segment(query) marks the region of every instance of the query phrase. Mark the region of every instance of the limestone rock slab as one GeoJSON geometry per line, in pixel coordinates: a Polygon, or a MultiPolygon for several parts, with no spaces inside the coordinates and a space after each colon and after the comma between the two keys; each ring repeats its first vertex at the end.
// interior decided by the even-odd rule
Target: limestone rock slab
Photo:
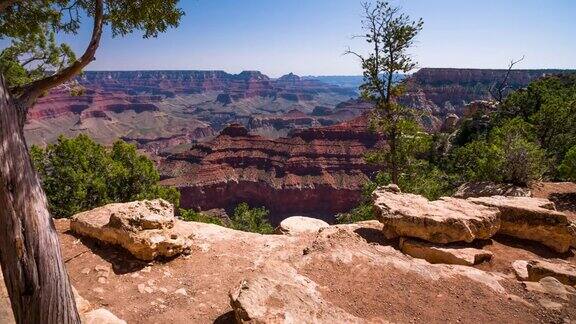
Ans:
{"type": "Polygon", "coordinates": [[[555,210],[554,203],[546,199],[523,197],[515,197],[493,196],[489,197],[467,198],[468,201],[485,206],[494,207],[498,208],[501,213],[501,225],[499,233],[518,238],[536,241],[541,243],[558,252],[562,253],[566,252],[572,247],[576,247],[576,224],[568,219],[566,215],[555,210]]]}
{"type": "Polygon", "coordinates": [[[152,260],[159,257],[172,257],[189,251],[191,244],[190,239],[173,228],[175,220],[173,206],[164,199],[149,200],[124,203],[118,203],[106,205],[95,209],[77,214],[72,217],[70,227],[73,232],[96,239],[103,242],[122,246],[137,258],[144,260],[152,260]]]}
{"type": "Polygon", "coordinates": [[[398,192],[395,187],[392,191],[384,186],[374,191],[373,195],[375,216],[382,223],[385,236],[389,239],[402,236],[413,237],[435,243],[448,243],[461,241],[470,242],[476,239],[487,239],[493,236],[500,228],[500,212],[497,208],[479,205],[462,199],[445,197],[435,201],[430,201],[422,196],[398,192]]]}

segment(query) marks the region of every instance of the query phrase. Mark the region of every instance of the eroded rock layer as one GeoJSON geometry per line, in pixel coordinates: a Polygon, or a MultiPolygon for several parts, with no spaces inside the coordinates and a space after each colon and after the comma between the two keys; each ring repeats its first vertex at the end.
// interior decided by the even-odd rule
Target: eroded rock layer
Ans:
{"type": "Polygon", "coordinates": [[[366,163],[363,156],[368,150],[384,145],[380,136],[367,129],[365,116],[349,122],[327,127],[313,128],[295,131],[287,138],[270,139],[249,134],[246,128],[236,124],[225,128],[218,137],[211,141],[195,145],[187,152],[169,156],[159,165],[166,179],[163,184],[179,187],[181,194],[181,207],[205,210],[216,208],[231,208],[241,202],[247,202],[252,205],[268,207],[271,211],[273,221],[278,222],[285,215],[324,216],[328,221],[336,213],[348,210],[356,205],[361,197],[362,186],[376,168],[366,163]]]}

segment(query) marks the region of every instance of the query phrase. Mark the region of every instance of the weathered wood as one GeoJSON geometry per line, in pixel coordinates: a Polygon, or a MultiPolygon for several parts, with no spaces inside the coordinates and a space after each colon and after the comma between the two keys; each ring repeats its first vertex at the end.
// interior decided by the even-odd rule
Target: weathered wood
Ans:
{"type": "Polygon", "coordinates": [[[6,87],[3,76],[0,75],[0,261],[6,285],[11,301],[15,319],[19,323],[80,323],[70,283],[60,249],[57,233],[47,207],[47,199],[41,187],[39,179],[32,166],[20,123],[17,109],[6,87]]]}

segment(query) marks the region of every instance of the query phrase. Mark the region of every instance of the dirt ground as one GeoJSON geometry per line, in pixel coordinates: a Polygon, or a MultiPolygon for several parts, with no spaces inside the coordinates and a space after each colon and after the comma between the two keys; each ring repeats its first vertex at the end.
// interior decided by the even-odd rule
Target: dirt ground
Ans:
{"type": "MultiPolygon", "coordinates": [[[[524,242],[512,242],[508,239],[497,239],[485,247],[495,253],[495,258],[490,262],[479,265],[480,269],[502,273],[505,277],[502,283],[510,294],[520,297],[528,306],[502,294],[496,294],[488,288],[467,278],[461,277],[433,280],[389,267],[360,260],[345,262],[323,257],[314,257],[302,267],[301,273],[316,282],[320,286],[323,297],[335,305],[358,317],[370,320],[384,319],[394,322],[508,322],[526,323],[537,322],[561,323],[566,319],[576,320],[576,298],[572,295],[568,301],[549,296],[541,296],[525,290],[520,282],[515,280],[510,264],[517,259],[541,259],[538,249],[528,250],[519,247],[524,242]],[[539,305],[538,301],[545,297],[566,305],[559,311],[548,310],[539,305]]],[[[197,248],[191,255],[164,262],[145,263],[137,260],[113,247],[101,246],[87,240],[80,240],[68,233],[66,221],[58,221],[58,228],[62,233],[62,243],[70,275],[76,288],[94,307],[104,307],[131,323],[231,323],[233,318],[227,292],[253,271],[253,259],[238,252],[250,250],[250,246],[212,246],[208,253],[197,248]]],[[[379,243],[367,243],[367,239],[358,234],[356,244],[369,245],[368,249],[379,248],[379,243]]],[[[575,263],[574,254],[557,256],[575,263]]],[[[294,253],[289,257],[298,257],[302,253],[294,253]]]]}
{"type": "MultiPolygon", "coordinates": [[[[404,255],[398,251],[396,241],[386,241],[377,224],[359,225],[351,234],[320,237],[313,235],[290,237],[235,234],[231,229],[195,239],[195,246],[191,254],[160,262],[141,262],[117,247],[101,245],[93,240],[76,237],[70,232],[68,220],[56,220],[67,267],[73,284],[82,296],[90,302],[93,308],[104,307],[129,323],[232,323],[234,318],[227,293],[248,276],[256,274],[257,265],[272,259],[288,262],[318,285],[323,298],[333,305],[370,322],[387,321],[405,323],[419,322],[434,323],[453,322],[476,323],[498,322],[515,323],[563,323],[576,322],[576,295],[569,295],[568,299],[528,290],[515,277],[511,265],[515,260],[560,259],[576,264],[575,251],[559,255],[539,244],[500,236],[476,244],[494,253],[494,259],[475,267],[498,277],[506,292],[501,294],[471,276],[436,276],[442,272],[459,266],[433,265],[404,255]],[[558,310],[543,307],[543,301],[549,301],[563,305],[558,310]]],[[[533,189],[535,196],[555,198],[559,209],[576,215],[570,193],[576,193],[576,184],[542,185],[533,189]]]]}

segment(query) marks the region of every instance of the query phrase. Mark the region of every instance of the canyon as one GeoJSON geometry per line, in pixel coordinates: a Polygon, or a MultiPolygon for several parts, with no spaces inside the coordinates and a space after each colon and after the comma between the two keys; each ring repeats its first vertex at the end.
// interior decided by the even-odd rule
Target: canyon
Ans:
{"type": "Polygon", "coordinates": [[[230,125],[211,141],[196,144],[187,152],[170,155],[160,162],[159,168],[165,179],[161,184],[177,187],[181,193],[181,207],[202,210],[217,208],[231,209],[239,203],[246,202],[255,206],[266,206],[271,212],[271,221],[276,224],[286,216],[297,214],[312,216],[334,222],[333,214],[353,208],[361,198],[361,188],[372,174],[377,171],[377,167],[366,163],[363,156],[368,150],[378,148],[385,144],[382,137],[367,128],[367,116],[362,116],[334,126],[293,131],[288,137],[270,139],[249,133],[244,126],[237,124],[230,125]]]}
{"type": "MultiPolygon", "coordinates": [[[[30,143],[45,144],[52,142],[61,134],[69,136],[86,133],[101,143],[108,144],[119,138],[148,143],[170,141],[174,142],[174,138],[197,139],[212,136],[230,122],[240,122],[247,124],[253,119],[270,117],[281,118],[288,112],[310,114],[318,107],[334,108],[337,104],[357,96],[356,90],[312,80],[303,79],[291,73],[275,80],[257,71],[246,71],[233,75],[222,71],[88,71],[71,82],[56,89],[38,100],[35,106],[30,110],[26,127],[26,135],[30,143]],[[77,93],[72,97],[71,92],[77,93]]],[[[312,116],[301,124],[288,122],[279,127],[309,127],[315,125],[332,124],[342,119],[339,115],[331,116],[327,114],[320,120],[312,116]]],[[[273,122],[259,125],[265,128],[273,122]]]]}
{"type": "MultiPolygon", "coordinates": [[[[72,136],[85,132],[107,146],[118,138],[134,143],[158,164],[163,184],[178,187],[181,193],[181,207],[199,210],[225,208],[229,210],[241,202],[270,209],[272,222],[276,223],[291,215],[307,215],[333,222],[335,213],[344,212],[357,205],[361,198],[362,185],[377,171],[376,167],[366,164],[363,157],[367,151],[385,145],[384,140],[368,129],[368,115],[373,105],[358,98],[357,78],[300,77],[290,73],[274,80],[256,70],[232,74],[221,71],[90,71],[41,98],[31,111],[25,129],[28,141],[33,144],[50,144],[61,134],[72,136]],[[81,89],[78,96],[69,95],[74,89],[81,89]]],[[[490,99],[489,87],[505,77],[507,70],[457,69],[423,68],[405,79],[405,94],[398,100],[403,104],[422,111],[421,123],[428,132],[449,131],[465,113],[469,102],[490,99]]],[[[510,72],[508,91],[525,87],[531,81],[549,74],[570,72],[562,70],[515,70],[510,72]]]]}

